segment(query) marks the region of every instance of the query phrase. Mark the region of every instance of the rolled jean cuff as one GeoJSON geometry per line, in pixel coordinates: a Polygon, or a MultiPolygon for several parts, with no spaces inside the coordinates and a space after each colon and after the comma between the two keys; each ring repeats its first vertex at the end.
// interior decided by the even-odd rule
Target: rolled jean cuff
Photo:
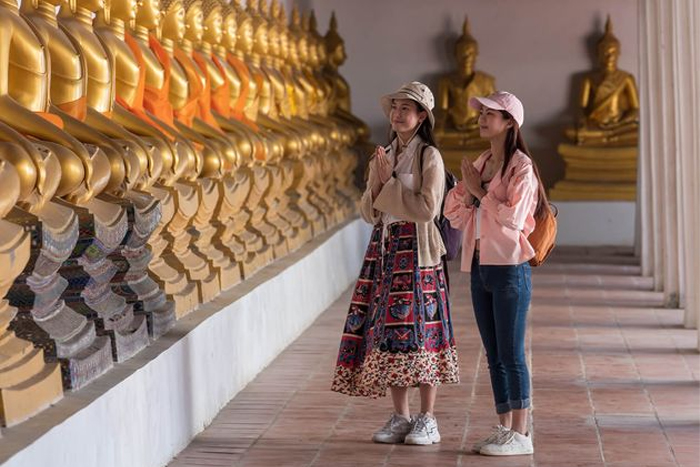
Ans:
{"type": "Polygon", "coordinates": [[[496,404],[496,414],[502,414],[507,413],[513,410],[526,409],[530,407],[530,398],[520,400],[511,400],[507,402],[501,403],[496,404]]]}
{"type": "Polygon", "coordinates": [[[511,410],[526,409],[530,407],[530,398],[525,398],[527,399],[517,400],[510,400],[509,403],[511,410]]]}
{"type": "Polygon", "coordinates": [[[498,414],[502,414],[510,412],[511,410],[510,402],[505,402],[503,403],[497,403],[496,406],[496,413],[498,414]]]}

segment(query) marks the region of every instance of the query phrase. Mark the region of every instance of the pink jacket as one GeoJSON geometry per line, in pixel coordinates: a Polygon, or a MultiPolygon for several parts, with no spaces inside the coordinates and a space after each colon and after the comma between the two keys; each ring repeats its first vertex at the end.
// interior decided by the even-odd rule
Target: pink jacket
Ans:
{"type": "MultiPolygon", "coordinates": [[[[531,259],[535,253],[527,238],[535,226],[534,214],[537,204],[538,182],[533,170],[530,158],[521,151],[516,151],[503,178],[500,169],[490,183],[486,195],[481,199],[480,250],[480,264],[489,265],[513,265],[520,264],[531,259]]],[[[455,187],[448,192],[445,202],[444,214],[452,226],[463,231],[461,271],[470,272],[476,241],[476,206],[465,204],[466,186],[462,180],[455,187]]],[[[490,154],[489,149],[478,157],[474,164],[478,171],[482,168],[490,154]]]]}

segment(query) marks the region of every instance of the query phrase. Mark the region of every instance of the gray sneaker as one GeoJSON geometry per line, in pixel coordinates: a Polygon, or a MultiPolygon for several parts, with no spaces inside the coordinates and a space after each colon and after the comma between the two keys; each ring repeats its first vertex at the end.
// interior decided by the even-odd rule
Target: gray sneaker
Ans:
{"type": "Polygon", "coordinates": [[[493,427],[492,432],[484,439],[476,443],[472,447],[472,453],[480,453],[482,447],[486,445],[498,442],[501,438],[508,434],[510,430],[502,425],[498,425],[493,427]]]}
{"type": "Polygon", "coordinates": [[[411,420],[407,420],[403,417],[394,413],[380,430],[374,433],[372,440],[377,443],[383,443],[394,444],[403,443],[407,435],[411,430],[413,424],[411,420]]]}
{"type": "Polygon", "coordinates": [[[421,445],[427,445],[439,443],[441,439],[438,429],[437,423],[435,418],[426,414],[421,413],[416,417],[411,432],[405,437],[404,444],[421,445]]]}
{"type": "Polygon", "coordinates": [[[496,456],[530,455],[534,452],[531,434],[523,435],[515,431],[510,430],[507,435],[501,438],[496,442],[483,446],[480,451],[481,455],[496,456]]]}

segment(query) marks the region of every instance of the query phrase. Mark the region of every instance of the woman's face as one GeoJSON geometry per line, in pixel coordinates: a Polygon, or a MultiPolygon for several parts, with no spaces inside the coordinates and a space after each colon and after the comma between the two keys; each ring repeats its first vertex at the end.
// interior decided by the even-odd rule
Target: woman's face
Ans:
{"type": "Polygon", "coordinates": [[[389,117],[391,126],[394,131],[398,133],[406,133],[413,132],[422,122],[427,116],[427,111],[419,111],[416,102],[410,99],[393,99],[389,117]]]}
{"type": "Polygon", "coordinates": [[[510,127],[512,127],[513,123],[512,119],[507,118],[498,110],[491,109],[486,107],[482,107],[478,120],[480,136],[483,138],[490,140],[505,134],[510,127]]]}

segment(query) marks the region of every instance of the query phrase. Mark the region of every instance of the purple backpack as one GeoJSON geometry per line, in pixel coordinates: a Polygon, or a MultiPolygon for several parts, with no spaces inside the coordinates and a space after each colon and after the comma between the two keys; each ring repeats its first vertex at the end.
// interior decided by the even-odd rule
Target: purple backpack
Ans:
{"type": "MultiPolygon", "coordinates": [[[[455,176],[445,167],[445,190],[443,194],[439,215],[433,220],[437,226],[446,249],[446,253],[444,259],[448,261],[452,260],[458,257],[461,248],[462,240],[462,231],[452,227],[448,219],[444,217],[443,212],[445,199],[448,192],[457,185],[457,180],[455,176]]],[[[424,145],[420,152],[421,173],[424,152],[428,145],[424,145]]]]}

